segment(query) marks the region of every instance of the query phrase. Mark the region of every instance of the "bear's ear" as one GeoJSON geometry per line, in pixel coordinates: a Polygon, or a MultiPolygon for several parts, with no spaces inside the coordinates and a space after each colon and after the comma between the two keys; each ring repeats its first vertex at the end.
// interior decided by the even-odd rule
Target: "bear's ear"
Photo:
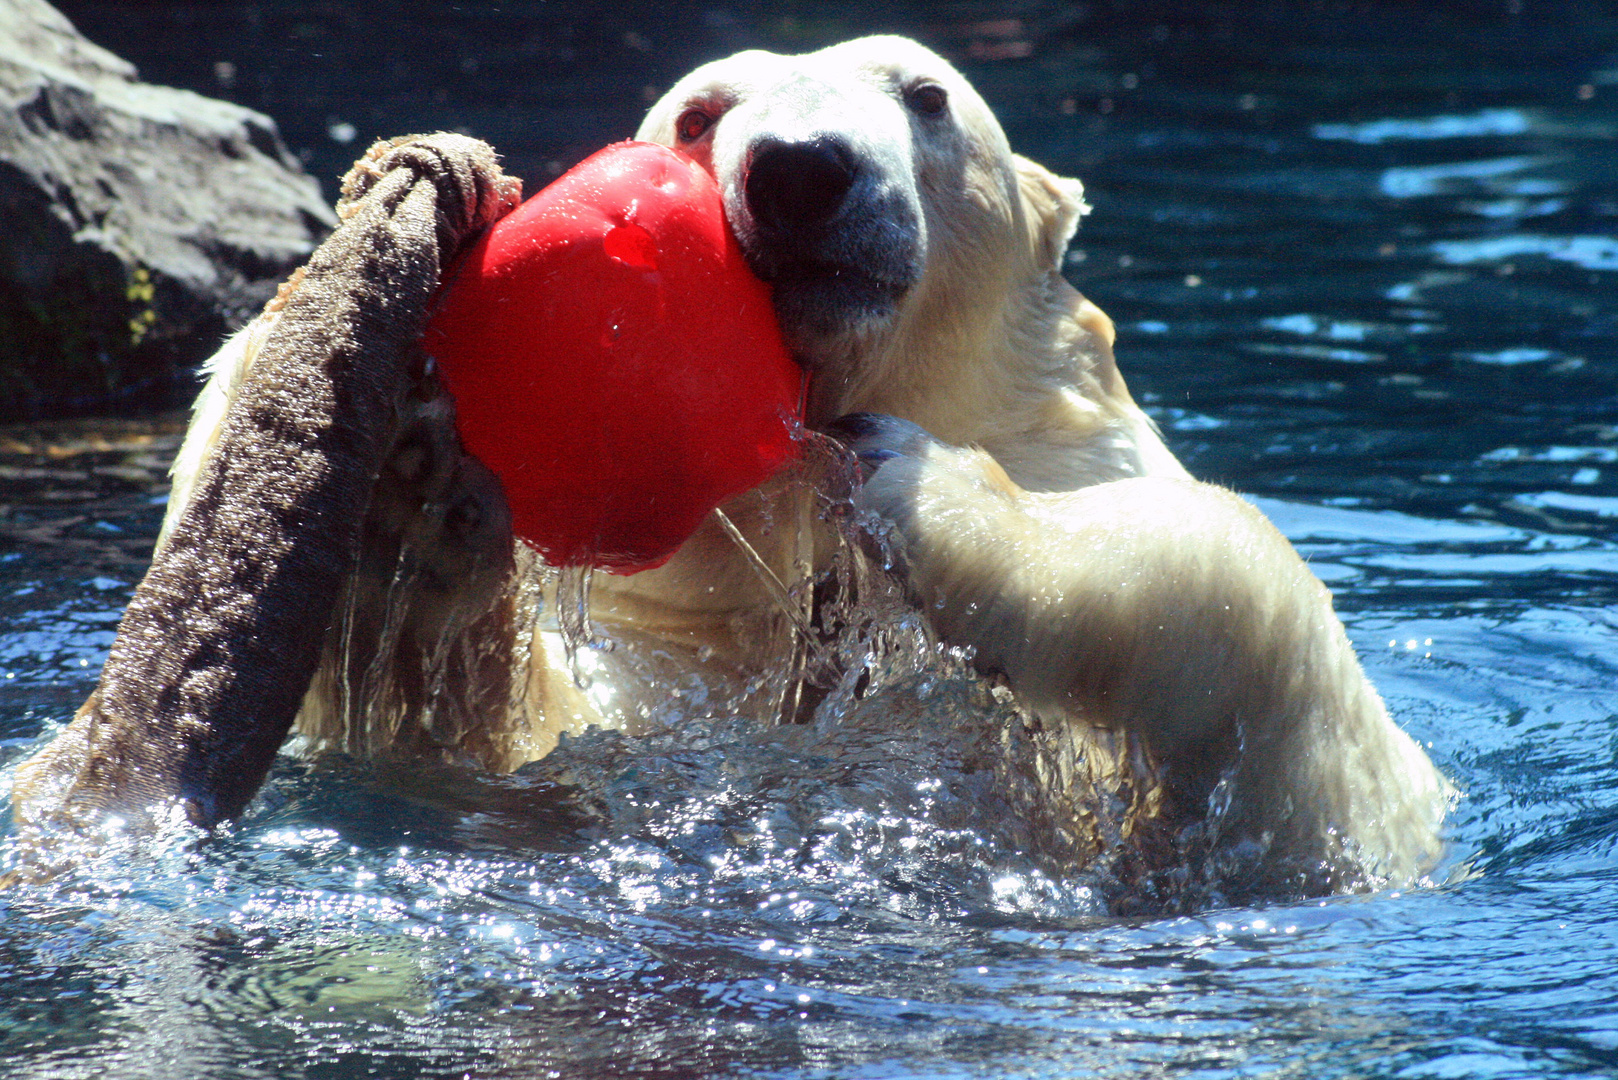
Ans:
{"type": "Polygon", "coordinates": [[[1059,270],[1068,242],[1076,230],[1079,217],[1091,210],[1083,197],[1083,187],[1080,181],[1057,176],[1041,166],[1019,155],[1015,157],[1019,187],[1030,235],[1033,256],[1038,265],[1059,270]]]}

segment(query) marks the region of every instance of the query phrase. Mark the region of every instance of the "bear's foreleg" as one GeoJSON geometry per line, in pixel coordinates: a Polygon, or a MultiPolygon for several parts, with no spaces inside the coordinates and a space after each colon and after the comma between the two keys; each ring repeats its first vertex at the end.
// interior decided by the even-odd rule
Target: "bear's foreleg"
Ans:
{"type": "Polygon", "coordinates": [[[946,641],[972,648],[979,669],[1004,675],[1021,704],[1044,717],[1134,731],[1147,739],[1182,810],[1218,815],[1221,831],[1301,860],[1348,858],[1379,880],[1407,880],[1431,868],[1440,851],[1437,835],[1451,791],[1417,745],[1395,726],[1362,671],[1325,588],[1259,510],[1223,488],[1179,478],[1133,478],[1060,493],[1026,493],[984,452],[946,446],[907,422],[873,416],[857,423],[853,447],[873,470],[856,503],[892,524],[912,595],[946,641]]]}

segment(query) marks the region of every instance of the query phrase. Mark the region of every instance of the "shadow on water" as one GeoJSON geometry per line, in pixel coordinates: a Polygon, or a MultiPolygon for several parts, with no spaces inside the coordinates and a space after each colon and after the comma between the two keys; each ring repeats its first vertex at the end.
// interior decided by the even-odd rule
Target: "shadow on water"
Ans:
{"type": "MultiPolygon", "coordinates": [[[[905,744],[855,730],[812,747],[719,725],[678,740],[591,735],[565,746],[550,771],[504,779],[416,775],[286,757],[247,819],[209,841],[105,855],[85,872],[0,896],[0,1073],[60,1076],[1016,1075],[1599,1076],[1618,1071],[1618,648],[1618,319],[1618,22],[1604,4],[1486,4],[814,4],[613,6],[561,4],[64,4],[89,37],[134,59],[145,77],[235,99],[275,115],[293,147],[328,184],[372,137],[446,126],[492,139],[531,188],[634,124],[647,98],[697,62],[756,44],[792,51],[876,28],[914,33],[959,61],[1003,118],[1015,148],[1086,183],[1094,209],[1068,259],[1069,276],[1120,323],[1120,357],[1132,385],[1193,471],[1250,493],[1311,559],[1396,715],[1467,793],[1452,818],[1452,848],[1474,875],[1427,890],[1139,919],[1109,918],[1085,883],[1052,879],[1017,850],[980,778],[924,732],[905,744]]],[[[178,420],[0,432],[0,747],[11,762],[84,699],[154,536],[178,420]]]]}

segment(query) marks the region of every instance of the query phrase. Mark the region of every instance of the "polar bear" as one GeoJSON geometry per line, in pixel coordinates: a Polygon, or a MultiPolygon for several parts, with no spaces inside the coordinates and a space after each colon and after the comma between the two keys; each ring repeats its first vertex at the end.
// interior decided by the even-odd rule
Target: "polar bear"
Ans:
{"type": "Polygon", "coordinates": [[[1450,789],[1419,747],[1394,725],[1360,667],[1324,588],[1259,511],[1227,491],[1192,480],[1130,397],[1113,357],[1113,324],[1059,274],[1067,244],[1086,208],[1080,186],[1012,153],[988,106],[950,65],[911,40],[873,36],[793,59],[752,51],[697,69],[650,110],[639,136],[678,147],[711,169],[723,188],[727,216],[755,271],[772,286],[781,324],[796,353],[813,371],[809,422],[836,425],[872,470],[856,501],[898,528],[911,594],[945,640],[973,648],[978,667],[1005,677],[1023,706],[1059,723],[1129,731],[1145,738],[1182,806],[1234,798],[1225,829],[1308,859],[1349,846],[1362,867],[1387,880],[1406,880],[1432,865],[1450,789]]]}
{"type": "MultiPolygon", "coordinates": [[[[1217,817],[1223,841],[1321,871],[1314,887],[1413,880],[1435,865],[1450,789],[1419,747],[1395,725],[1362,671],[1325,589],[1262,514],[1229,492],[1191,479],[1129,394],[1114,359],[1112,322],[1061,277],[1061,259],[1085,207],[1081,186],[1014,154],[988,106],[948,62],[908,39],[871,36],[798,57],[748,51],[694,70],[649,110],[638,137],[678,148],[713,173],[748,264],[771,288],[783,334],[810,377],[806,424],[841,439],[857,456],[863,478],[852,504],[887,535],[904,591],[943,641],[966,650],[985,677],[1001,680],[1034,722],[1065,733],[1075,758],[1094,757],[1153,793],[1140,812],[1184,824],[1217,817]]],[[[668,688],[693,675],[722,707],[787,720],[814,704],[785,658],[817,627],[812,585],[838,549],[819,512],[825,493],[803,469],[730,501],[663,567],[631,576],[545,579],[511,540],[498,483],[458,447],[451,403],[421,356],[364,504],[364,525],[331,620],[308,629],[324,645],[296,722],[311,744],[371,755],[437,756],[503,770],[545,755],[561,733],[603,723],[629,728],[680,712],[668,688]],[[529,621],[536,602],[575,620],[573,640],[529,621]],[[614,639],[613,652],[589,651],[588,681],[573,650],[579,630],[614,639]]],[[[216,461],[228,416],[267,407],[249,375],[280,313],[272,309],[220,351],[179,460],[158,563],[216,461]]],[[[119,730],[93,698],[87,716],[19,775],[21,813],[125,783],[90,722],[119,730]]],[[[196,789],[209,752],[201,748],[175,768],[171,794],[196,789]]],[[[239,790],[215,809],[186,804],[205,823],[241,807],[239,790]]]]}

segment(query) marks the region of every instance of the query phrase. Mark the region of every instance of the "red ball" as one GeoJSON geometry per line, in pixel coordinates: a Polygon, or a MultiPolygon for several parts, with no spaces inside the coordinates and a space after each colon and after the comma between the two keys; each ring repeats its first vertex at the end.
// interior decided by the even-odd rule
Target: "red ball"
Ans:
{"type": "Polygon", "coordinates": [[[626,574],[664,563],[718,503],[767,479],[795,454],[801,418],[803,375],[781,340],[767,287],[750,272],[724,219],[721,194],[711,175],[670,148],[626,141],[593,155],[494,225],[449,273],[423,340],[454,397],[461,440],[503,482],[516,533],[555,565],[590,564],[626,574]]]}

